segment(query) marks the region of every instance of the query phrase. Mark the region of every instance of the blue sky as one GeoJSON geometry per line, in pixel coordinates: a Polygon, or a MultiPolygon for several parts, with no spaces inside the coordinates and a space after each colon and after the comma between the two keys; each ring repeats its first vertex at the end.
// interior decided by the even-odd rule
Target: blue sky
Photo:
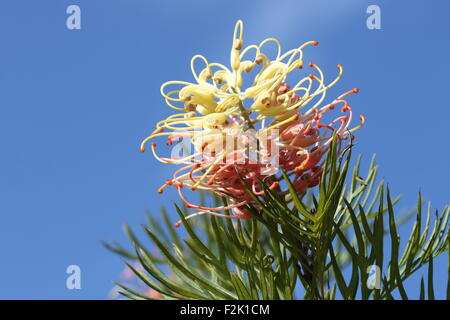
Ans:
{"type": "MultiPolygon", "coordinates": [[[[214,61],[227,62],[233,26],[237,19],[244,20],[246,44],[257,42],[269,36],[277,37],[285,50],[309,40],[319,40],[321,45],[306,52],[307,57],[321,66],[324,71],[333,76],[338,62],[344,65],[344,77],[329,96],[358,86],[360,93],[351,97],[351,103],[356,113],[364,113],[368,124],[358,133],[356,153],[362,153],[367,161],[376,152],[381,175],[389,182],[393,192],[406,195],[399,206],[406,208],[413,206],[419,188],[437,209],[450,202],[449,180],[450,170],[448,82],[450,47],[448,40],[450,3],[444,0],[428,1],[333,0],[251,1],[50,0],[2,0],[0,6],[0,218],[0,247],[1,253],[0,280],[0,298],[49,299],[104,299],[123,266],[122,261],[99,245],[99,240],[125,240],[120,227],[126,221],[137,228],[144,219],[145,209],[151,209],[156,215],[160,205],[169,205],[174,196],[170,191],[160,196],[154,191],[168,176],[172,168],[163,167],[147,154],[139,154],[139,143],[158,119],[169,113],[158,93],[161,83],[170,79],[191,80],[188,62],[193,54],[201,53],[214,61]],[[82,271],[82,290],[66,290],[66,266],[78,264],[82,271]],[[366,29],[366,7],[371,4],[380,5],[382,12],[382,30],[366,29]],[[82,30],[67,30],[66,25],[66,8],[74,3],[81,7],[82,30]]],[[[435,284],[442,297],[444,285],[443,281],[435,284]]],[[[440,267],[435,272],[444,277],[447,269],[440,267]]]]}

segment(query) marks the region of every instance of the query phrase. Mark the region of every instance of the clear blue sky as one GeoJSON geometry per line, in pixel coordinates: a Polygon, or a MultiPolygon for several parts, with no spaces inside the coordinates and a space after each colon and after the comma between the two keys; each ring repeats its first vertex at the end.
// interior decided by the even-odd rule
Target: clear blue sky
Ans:
{"type": "MultiPolygon", "coordinates": [[[[344,65],[344,76],[331,95],[356,87],[362,91],[350,99],[354,110],[367,116],[367,125],[358,133],[356,153],[363,153],[367,162],[373,153],[377,154],[382,176],[386,178],[395,193],[406,195],[400,206],[413,207],[419,187],[436,208],[450,202],[449,93],[450,58],[450,2],[445,0],[426,1],[334,0],[251,1],[49,0],[2,0],[0,4],[0,218],[0,298],[51,299],[104,299],[122,268],[122,261],[99,245],[99,240],[125,240],[120,227],[125,221],[138,228],[147,208],[156,212],[161,204],[169,205],[175,194],[157,195],[155,191],[172,169],[162,166],[147,154],[139,154],[139,143],[159,118],[168,113],[159,94],[161,82],[174,79],[191,80],[188,62],[193,54],[202,53],[212,60],[227,62],[232,29],[237,18],[245,21],[245,43],[254,43],[270,36],[278,37],[285,50],[308,40],[320,40],[319,47],[308,50],[307,57],[320,65],[325,72],[334,76],[338,62],[344,65]],[[82,271],[82,289],[69,291],[65,288],[66,266],[78,264],[82,271]],[[380,5],[382,12],[382,30],[366,29],[366,7],[371,4],[380,5]],[[82,30],[66,29],[66,9],[71,3],[81,6],[82,30]]],[[[436,285],[442,298],[444,284],[441,280],[436,285]]],[[[446,270],[442,267],[435,272],[444,279],[446,270]]]]}

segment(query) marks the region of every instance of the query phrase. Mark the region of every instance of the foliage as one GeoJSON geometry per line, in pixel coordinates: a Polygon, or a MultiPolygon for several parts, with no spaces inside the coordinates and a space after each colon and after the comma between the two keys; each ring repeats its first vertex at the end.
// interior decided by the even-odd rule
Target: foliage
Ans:
{"type": "MultiPolygon", "coordinates": [[[[374,165],[374,157],[365,178],[360,177],[361,156],[357,160],[352,173],[348,178],[351,150],[344,156],[338,156],[336,147],[332,147],[324,164],[324,174],[316,194],[312,193],[302,198],[295,191],[288,176],[283,172],[284,181],[290,192],[284,196],[267,187],[263,196],[251,195],[257,207],[250,204],[247,208],[255,217],[250,220],[237,220],[206,216],[188,222],[184,219],[189,213],[185,206],[174,206],[188,237],[183,240],[166,210],[162,210],[163,225],[153,216],[148,216],[148,223],[143,228],[151,244],[159,250],[147,249],[129,227],[125,225],[125,231],[134,247],[134,251],[130,251],[115,243],[104,243],[106,247],[126,259],[128,267],[150,288],[161,294],[164,299],[298,299],[301,292],[304,299],[426,299],[435,299],[434,286],[433,259],[449,249],[450,238],[448,227],[450,207],[445,207],[440,214],[436,210],[434,218],[429,204],[424,215],[421,195],[418,196],[417,210],[405,215],[395,213],[394,206],[400,197],[393,199],[383,181],[376,183],[378,167],[374,165]],[[428,269],[426,280],[422,276],[419,297],[410,297],[405,290],[405,281],[427,265],[428,269]],[[416,219],[407,241],[400,244],[399,227],[413,215],[416,219]],[[381,270],[379,289],[376,288],[376,277],[372,277],[374,265],[381,270]],[[135,259],[143,268],[136,268],[129,263],[135,259]]],[[[146,295],[120,284],[116,284],[122,288],[121,293],[131,299],[151,299],[146,295]]],[[[212,198],[216,206],[228,204],[228,199],[212,198]]],[[[449,280],[446,299],[450,299],[450,282],[449,280]]]]}

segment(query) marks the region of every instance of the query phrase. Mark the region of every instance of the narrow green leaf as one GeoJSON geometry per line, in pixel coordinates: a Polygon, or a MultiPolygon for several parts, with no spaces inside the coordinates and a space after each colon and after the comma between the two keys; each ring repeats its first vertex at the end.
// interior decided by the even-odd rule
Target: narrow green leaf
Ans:
{"type": "Polygon", "coordinates": [[[346,299],[349,295],[348,288],[343,275],[341,271],[341,268],[337,262],[333,247],[331,245],[330,248],[330,259],[332,264],[333,270],[334,276],[335,274],[336,283],[342,296],[346,299]]]}
{"type": "Polygon", "coordinates": [[[428,287],[427,285],[428,291],[428,299],[431,300],[435,300],[434,286],[433,281],[433,259],[434,258],[430,257],[428,268],[428,287]]]}
{"type": "Polygon", "coordinates": [[[189,276],[192,280],[196,280],[200,284],[204,286],[216,294],[226,299],[233,299],[233,297],[228,293],[222,290],[218,287],[206,279],[198,276],[194,271],[189,270],[173,257],[167,249],[159,240],[149,229],[144,226],[145,231],[160,249],[162,253],[167,259],[171,263],[182,272],[187,276],[189,276]]]}
{"type": "Polygon", "coordinates": [[[242,300],[250,300],[251,298],[251,296],[247,289],[245,285],[240,278],[240,277],[233,273],[232,275],[231,273],[231,280],[235,289],[239,299],[242,300]]]}
{"type": "Polygon", "coordinates": [[[447,300],[450,300],[450,227],[447,232],[447,245],[448,263],[448,273],[447,288],[447,292],[446,297],[447,295],[447,300]]]}
{"type": "Polygon", "coordinates": [[[391,252],[390,267],[391,285],[394,281],[399,290],[399,292],[403,300],[408,300],[408,297],[403,285],[403,280],[400,274],[398,262],[399,254],[399,237],[397,233],[397,229],[395,219],[389,188],[387,188],[387,201],[389,216],[389,227],[391,239],[391,252]]]}
{"type": "Polygon", "coordinates": [[[424,279],[425,278],[421,277],[420,288],[420,293],[419,300],[425,300],[425,290],[424,279]]]}

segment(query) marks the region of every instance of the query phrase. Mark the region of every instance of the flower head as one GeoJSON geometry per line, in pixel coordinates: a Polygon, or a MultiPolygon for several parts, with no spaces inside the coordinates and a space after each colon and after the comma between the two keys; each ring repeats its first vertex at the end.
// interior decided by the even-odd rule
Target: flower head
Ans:
{"type": "Polygon", "coordinates": [[[328,150],[334,136],[338,139],[341,149],[344,141],[353,140],[352,133],[360,128],[364,122],[364,116],[360,116],[361,124],[350,128],[353,115],[352,109],[344,98],[349,94],[357,93],[358,89],[350,90],[328,104],[323,104],[327,90],[338,82],[343,72],[342,64],[337,66],[338,72],[334,79],[327,81],[321,69],[315,63],[308,63],[312,73],[301,75],[296,83],[288,84],[287,75],[304,73],[303,49],[308,46],[318,46],[318,41],[309,41],[282,54],[280,43],[275,38],[269,38],[256,45],[243,46],[243,22],[238,20],[234,29],[229,68],[222,64],[208,61],[203,55],[195,55],[191,61],[191,69],[195,82],[171,81],[162,84],[161,93],[168,106],[178,112],[155,124],[157,128],[141,143],[141,151],[145,151],[145,143],[158,137],[168,137],[167,145],[172,145],[174,141],[185,140],[194,150],[189,155],[164,157],[155,152],[156,143],[151,144],[152,152],[158,160],[164,163],[181,165],[159,190],[161,192],[169,185],[176,187],[181,198],[188,207],[197,210],[192,216],[206,213],[228,217],[217,212],[230,208],[235,215],[230,218],[251,218],[251,214],[243,207],[249,203],[254,204],[246,188],[256,195],[263,195],[262,181],[281,194],[288,193],[280,189],[278,168],[282,168],[290,177],[297,191],[302,194],[319,183],[322,172],[323,156],[328,150]],[[197,189],[232,198],[228,206],[207,207],[190,203],[183,194],[183,188],[197,189]],[[264,49],[268,43],[274,43],[277,47],[277,56],[271,59],[264,49]],[[325,121],[325,115],[335,110],[341,111],[332,121],[325,121]],[[249,86],[244,85],[244,77],[246,73],[255,74],[249,86]],[[198,73],[198,62],[202,63],[198,73]]]}

